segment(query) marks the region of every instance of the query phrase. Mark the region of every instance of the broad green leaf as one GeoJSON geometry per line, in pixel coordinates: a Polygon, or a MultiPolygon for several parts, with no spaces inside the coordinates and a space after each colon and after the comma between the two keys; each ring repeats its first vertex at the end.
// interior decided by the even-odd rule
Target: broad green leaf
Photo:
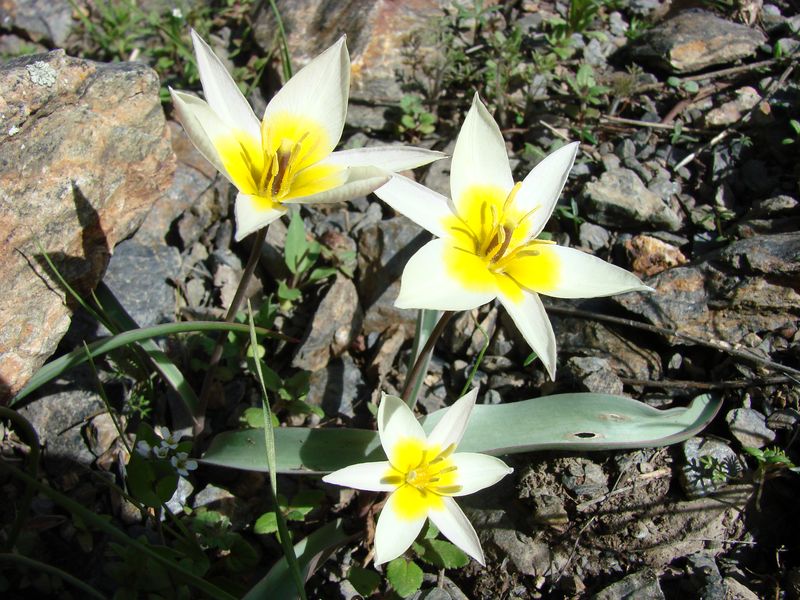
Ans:
{"type": "Polygon", "coordinates": [[[285,245],[285,263],[288,269],[294,274],[298,274],[302,255],[307,251],[308,244],[307,244],[305,228],[302,218],[299,213],[299,210],[294,210],[287,231],[285,245]]]}
{"type": "Polygon", "coordinates": [[[256,521],[253,527],[254,534],[270,534],[276,532],[278,529],[277,520],[277,516],[274,510],[261,515],[256,521]]]}
{"type": "Polygon", "coordinates": [[[459,568],[465,566],[469,563],[469,557],[461,550],[450,542],[444,540],[430,539],[426,539],[417,545],[423,551],[418,553],[420,560],[440,568],[459,568]]]}
{"type": "Polygon", "coordinates": [[[380,576],[377,572],[356,566],[352,566],[348,573],[347,578],[358,593],[365,598],[371,596],[377,590],[381,580],[380,576]]]}
{"type": "Polygon", "coordinates": [[[421,568],[413,562],[400,557],[388,562],[386,570],[386,575],[389,582],[398,595],[404,598],[409,596],[420,589],[423,579],[423,572],[421,568]]]}
{"type": "MultiPolygon", "coordinates": [[[[506,404],[476,405],[458,451],[499,455],[542,450],[604,450],[660,446],[680,442],[696,434],[712,420],[722,403],[708,395],[698,396],[688,407],[659,410],[629,398],[593,393],[555,395],[506,404]]],[[[310,429],[286,427],[275,429],[278,472],[298,474],[326,473],[359,462],[385,460],[376,431],[345,428],[310,429]]],[[[202,459],[203,463],[246,470],[267,471],[263,450],[263,433],[257,430],[224,432],[216,437],[202,459]]],[[[442,408],[422,420],[423,428],[429,433],[444,413],[442,408]]]]}
{"type": "MultiPolygon", "coordinates": [[[[294,552],[303,575],[306,580],[311,576],[318,566],[322,564],[329,554],[355,536],[345,533],[341,519],[327,524],[314,532],[294,546],[294,552]]],[[[241,600],[282,599],[297,598],[297,593],[285,557],[277,561],[267,574],[241,600]]]]}

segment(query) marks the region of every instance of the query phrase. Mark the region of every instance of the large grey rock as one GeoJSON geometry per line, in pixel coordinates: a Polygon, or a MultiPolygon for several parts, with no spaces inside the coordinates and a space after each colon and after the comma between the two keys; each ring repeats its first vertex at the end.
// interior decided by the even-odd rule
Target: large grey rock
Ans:
{"type": "Polygon", "coordinates": [[[154,202],[167,190],[175,166],[158,92],[159,84],[155,71],[135,63],[102,64],[68,57],[61,50],[47,54],[16,59],[0,66],[0,209],[4,215],[0,225],[0,281],[4,290],[15,290],[0,298],[0,397],[17,392],[53,351],[69,325],[72,300],[67,300],[61,287],[45,266],[39,242],[71,285],[85,294],[99,282],[115,243],[131,235],[154,202]]]}
{"type": "Polygon", "coordinates": [[[767,40],[759,30],[721,18],[710,12],[699,10],[687,10],[661,23],[644,34],[637,42],[632,51],[634,57],[650,62],[677,73],[694,72],[713,65],[722,65],[731,63],[739,59],[752,56],[758,47],[767,40]]]}
{"type": "Polygon", "coordinates": [[[681,217],[655,193],[647,189],[637,174],[632,170],[621,168],[603,173],[599,180],[587,183],[584,190],[583,206],[588,218],[593,221],[602,225],[618,227],[647,227],[675,231],[681,228],[682,222],[681,217]]]}
{"type": "Polygon", "coordinates": [[[590,392],[617,395],[621,395],[623,391],[623,384],[607,360],[599,357],[571,357],[565,367],[580,389],[590,392]]]}
{"type": "Polygon", "coordinates": [[[94,416],[106,410],[104,404],[98,393],[94,391],[91,375],[84,369],[72,373],[68,379],[60,379],[46,388],[43,395],[19,410],[20,414],[31,423],[39,438],[40,443],[44,448],[44,456],[59,463],[68,462],[88,466],[95,460],[95,456],[91,451],[83,436],[84,423],[94,416]]]}

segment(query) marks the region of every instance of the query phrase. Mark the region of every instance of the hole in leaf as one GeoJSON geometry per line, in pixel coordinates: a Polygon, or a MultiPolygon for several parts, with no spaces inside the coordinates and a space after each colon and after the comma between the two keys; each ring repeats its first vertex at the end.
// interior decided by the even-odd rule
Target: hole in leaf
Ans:
{"type": "Polygon", "coordinates": [[[596,437],[596,434],[591,432],[581,432],[577,433],[574,433],[575,437],[586,439],[592,438],[596,437]]]}

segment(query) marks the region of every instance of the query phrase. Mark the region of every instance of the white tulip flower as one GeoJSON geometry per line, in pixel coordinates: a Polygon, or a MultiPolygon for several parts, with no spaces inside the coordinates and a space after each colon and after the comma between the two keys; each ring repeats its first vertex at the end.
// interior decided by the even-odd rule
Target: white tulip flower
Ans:
{"type": "Polygon", "coordinates": [[[447,411],[428,436],[409,408],[400,398],[383,394],[378,413],[378,427],[381,444],[387,456],[387,461],[364,463],[349,466],[322,477],[325,482],[364,490],[391,492],[378,519],[375,535],[375,563],[381,564],[398,557],[411,545],[429,517],[444,536],[483,565],[485,560],[476,532],[453,497],[471,494],[494,484],[513,471],[500,459],[483,454],[455,452],[465,430],[478,391],[474,389],[454,403],[447,411]]]}
{"type": "Polygon", "coordinates": [[[333,152],[343,132],[350,85],[350,61],[344,36],[313,60],[286,83],[267,104],[263,119],[259,120],[222,62],[196,32],[191,32],[205,100],[181,91],[170,90],[178,117],[191,141],[210,163],[238,189],[235,210],[237,224],[236,239],[240,240],[250,233],[264,227],[284,214],[288,203],[327,203],[347,200],[368,194],[387,181],[393,172],[414,168],[442,158],[442,153],[411,147],[373,147],[333,152]]]}
{"type": "Polygon", "coordinates": [[[555,335],[538,294],[562,298],[589,298],[651,289],[629,272],[586,253],[537,238],[553,212],[578,150],[578,143],[567,144],[547,156],[520,182],[514,183],[503,137],[498,126],[476,94],[458,137],[453,155],[450,180],[452,200],[397,174],[374,193],[392,207],[438,237],[425,245],[408,261],[402,276],[400,292],[395,304],[401,308],[444,310],[471,310],[498,297],[523,336],[542,361],[552,379],[556,375],[556,346],[555,335]]]}

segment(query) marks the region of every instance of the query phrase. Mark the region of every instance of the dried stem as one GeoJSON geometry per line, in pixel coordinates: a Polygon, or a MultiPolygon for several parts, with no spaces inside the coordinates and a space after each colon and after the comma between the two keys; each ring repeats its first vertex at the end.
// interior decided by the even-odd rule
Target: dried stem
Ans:
{"type": "MultiPolygon", "coordinates": [[[[236,291],[225,317],[224,322],[229,323],[233,321],[243,302],[246,289],[257,265],[266,238],[267,228],[265,227],[258,231],[253,242],[251,252],[236,291]]],[[[199,397],[198,406],[198,413],[195,417],[195,436],[199,435],[204,429],[205,413],[209,396],[215,380],[216,369],[222,356],[224,339],[227,333],[221,331],[217,336],[215,346],[210,359],[199,397]]]]}

